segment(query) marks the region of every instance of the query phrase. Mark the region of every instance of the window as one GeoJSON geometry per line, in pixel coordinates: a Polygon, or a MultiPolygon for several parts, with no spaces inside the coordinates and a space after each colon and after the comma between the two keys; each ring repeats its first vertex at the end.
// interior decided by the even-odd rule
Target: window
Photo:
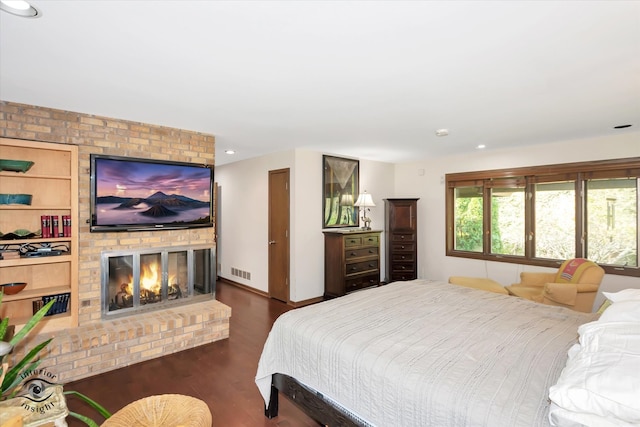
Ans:
{"type": "Polygon", "coordinates": [[[482,187],[474,186],[463,186],[455,189],[455,205],[454,209],[455,227],[455,249],[459,251],[469,251],[482,253],[483,247],[482,243],[483,221],[483,206],[482,187]]]}
{"type": "Polygon", "coordinates": [[[575,257],[576,216],[575,209],[576,198],[575,181],[560,181],[558,182],[542,182],[534,184],[534,198],[533,211],[535,216],[533,236],[535,236],[534,257],[542,258],[562,260],[575,257]]]}
{"type": "Polygon", "coordinates": [[[613,265],[638,267],[638,179],[618,179],[591,180],[587,182],[586,192],[587,196],[587,228],[588,242],[586,254],[588,258],[598,263],[613,265]]]}
{"type": "Polygon", "coordinates": [[[609,273],[640,277],[638,250],[640,238],[639,216],[640,158],[612,160],[453,174],[446,175],[447,201],[447,255],[453,256],[554,267],[567,258],[582,257],[595,261],[609,273]]]}
{"type": "Polygon", "coordinates": [[[517,255],[524,256],[525,252],[525,180],[497,180],[486,183],[490,191],[491,202],[490,207],[491,221],[490,228],[491,244],[490,253],[500,255],[517,255]]]}

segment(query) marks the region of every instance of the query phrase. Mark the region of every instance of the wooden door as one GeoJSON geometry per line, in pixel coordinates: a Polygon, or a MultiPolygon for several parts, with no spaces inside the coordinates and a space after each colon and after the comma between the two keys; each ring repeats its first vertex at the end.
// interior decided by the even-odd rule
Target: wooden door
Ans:
{"type": "Polygon", "coordinates": [[[288,169],[269,171],[269,225],[268,256],[269,296],[288,303],[289,297],[289,267],[290,263],[289,254],[289,234],[290,212],[289,183],[290,172],[288,169]]]}

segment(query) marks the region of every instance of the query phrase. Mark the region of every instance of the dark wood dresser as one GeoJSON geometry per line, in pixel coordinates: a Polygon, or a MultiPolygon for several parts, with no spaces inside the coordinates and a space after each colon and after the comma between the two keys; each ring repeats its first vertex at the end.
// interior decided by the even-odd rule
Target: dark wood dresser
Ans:
{"type": "Polygon", "coordinates": [[[325,279],[324,298],[331,298],[341,296],[353,291],[373,286],[378,286],[380,282],[380,231],[370,230],[350,230],[338,230],[324,231],[325,239],[325,279]]]}
{"type": "Polygon", "coordinates": [[[391,198],[384,199],[385,203],[386,269],[386,282],[412,280],[417,278],[418,271],[417,266],[417,202],[418,198],[391,198]]]}

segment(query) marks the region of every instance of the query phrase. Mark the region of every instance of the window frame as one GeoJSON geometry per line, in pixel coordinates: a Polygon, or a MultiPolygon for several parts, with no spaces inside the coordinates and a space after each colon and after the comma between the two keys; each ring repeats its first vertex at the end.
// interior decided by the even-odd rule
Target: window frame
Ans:
{"type": "MultiPolygon", "coordinates": [[[[534,187],[536,183],[563,181],[572,181],[575,185],[575,257],[585,257],[587,241],[583,238],[586,234],[586,193],[585,189],[587,180],[598,178],[608,178],[635,177],[640,182],[640,157],[525,167],[445,174],[445,185],[446,255],[448,256],[558,268],[563,260],[534,257],[535,239],[535,194],[534,187]],[[505,181],[522,177],[526,180],[525,191],[525,256],[495,254],[491,254],[491,204],[490,189],[494,181],[505,181]],[[483,252],[460,251],[455,249],[454,211],[455,201],[455,187],[478,186],[483,188],[483,252]]],[[[607,274],[640,277],[640,266],[635,267],[601,264],[607,274]]],[[[640,252],[640,224],[637,223],[636,251],[640,252]]],[[[637,221],[640,223],[640,184],[636,195],[638,204],[637,221]]]]}

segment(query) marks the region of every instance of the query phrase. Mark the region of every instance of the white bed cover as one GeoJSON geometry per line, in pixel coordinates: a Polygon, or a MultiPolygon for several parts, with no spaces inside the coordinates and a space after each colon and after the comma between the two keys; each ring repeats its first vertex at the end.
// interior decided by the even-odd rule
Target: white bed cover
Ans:
{"type": "Polygon", "coordinates": [[[490,426],[548,426],[548,389],[557,379],[566,362],[568,348],[577,341],[577,326],[595,319],[595,315],[575,312],[564,308],[541,305],[514,297],[434,281],[417,280],[408,282],[397,282],[287,312],[277,319],[267,339],[258,367],[256,382],[266,404],[270,397],[271,374],[279,373],[288,375],[335,401],[374,426],[490,426]]]}

